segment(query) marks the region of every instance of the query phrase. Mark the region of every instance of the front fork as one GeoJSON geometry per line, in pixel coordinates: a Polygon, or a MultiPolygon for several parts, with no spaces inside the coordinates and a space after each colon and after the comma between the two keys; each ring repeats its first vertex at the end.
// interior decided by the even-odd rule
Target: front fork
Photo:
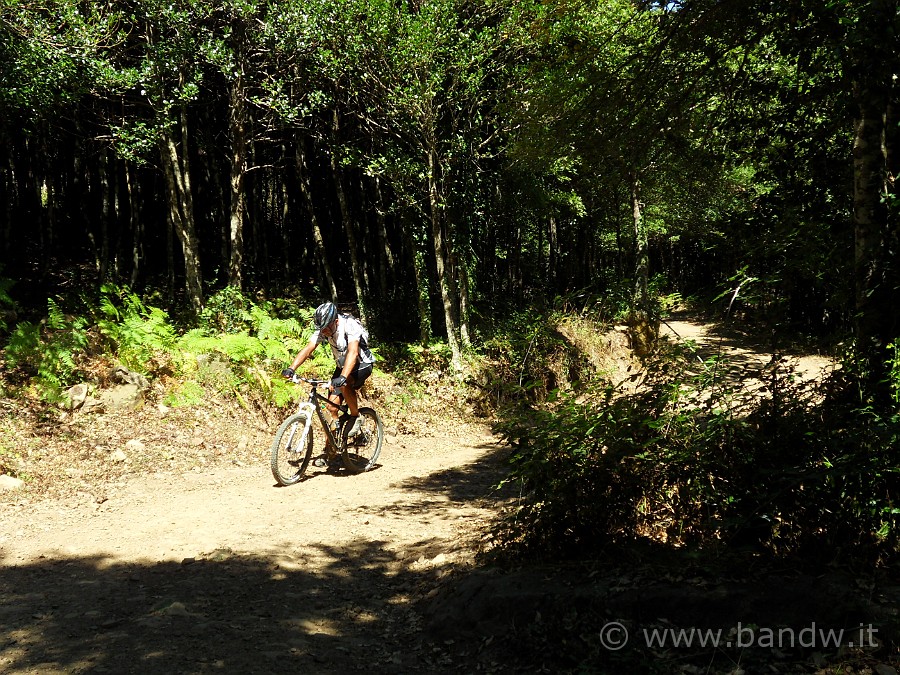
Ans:
{"type": "Polygon", "coordinates": [[[305,413],[305,419],[304,426],[302,430],[299,443],[294,446],[301,449],[305,447],[306,440],[310,432],[313,419],[313,411],[318,409],[312,403],[306,402],[300,404],[298,407],[298,413],[305,413]]]}

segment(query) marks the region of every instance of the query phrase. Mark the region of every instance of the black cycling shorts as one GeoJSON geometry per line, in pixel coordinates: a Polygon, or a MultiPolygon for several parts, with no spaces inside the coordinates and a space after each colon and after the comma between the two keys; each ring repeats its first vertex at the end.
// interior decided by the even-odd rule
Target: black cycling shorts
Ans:
{"type": "MultiPolygon", "coordinates": [[[[351,374],[353,381],[353,389],[358,390],[372,373],[373,368],[373,364],[369,363],[365,364],[358,362],[351,374]]],[[[334,371],[332,378],[338,377],[341,373],[343,369],[339,366],[337,366],[334,371]]]]}

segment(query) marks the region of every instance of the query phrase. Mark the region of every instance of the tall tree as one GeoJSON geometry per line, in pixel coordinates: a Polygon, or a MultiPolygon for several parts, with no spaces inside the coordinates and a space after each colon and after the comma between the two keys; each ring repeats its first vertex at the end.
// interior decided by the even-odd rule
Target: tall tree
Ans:
{"type": "Polygon", "coordinates": [[[468,261],[472,254],[460,229],[464,222],[456,205],[469,204],[475,195],[466,191],[465,173],[478,173],[478,159],[494,149],[490,144],[502,130],[498,105],[508,71],[512,40],[510,23],[511,5],[501,2],[478,6],[459,0],[441,0],[414,7],[377,2],[377,18],[368,22],[372,42],[381,46],[361,66],[360,81],[368,106],[360,111],[361,123],[379,135],[368,162],[403,201],[420,208],[434,260],[444,322],[454,368],[462,370],[462,348],[468,340],[468,261]]]}
{"type": "Polygon", "coordinates": [[[141,92],[152,113],[151,122],[159,149],[159,156],[165,182],[168,220],[180,243],[184,266],[188,303],[194,313],[199,314],[204,304],[203,279],[200,255],[200,244],[195,217],[190,154],[193,147],[188,112],[189,107],[199,94],[203,79],[201,63],[197,58],[202,36],[197,30],[205,18],[202,7],[192,6],[201,13],[194,13],[191,8],[155,0],[143,4],[138,37],[140,48],[141,92]]]}
{"type": "Polygon", "coordinates": [[[896,0],[875,0],[849,18],[851,27],[847,41],[847,67],[855,108],[853,151],[854,184],[853,193],[853,220],[855,236],[856,302],[856,329],[861,355],[868,361],[873,391],[886,392],[890,355],[888,346],[900,337],[900,319],[897,314],[900,298],[900,215],[896,180],[897,156],[900,151],[897,130],[900,87],[897,83],[900,71],[897,55],[900,51],[900,3],[896,0]]]}

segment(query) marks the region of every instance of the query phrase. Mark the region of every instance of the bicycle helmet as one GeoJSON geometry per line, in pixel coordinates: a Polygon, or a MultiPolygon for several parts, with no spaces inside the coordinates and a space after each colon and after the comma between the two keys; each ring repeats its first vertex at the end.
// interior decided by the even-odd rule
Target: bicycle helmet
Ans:
{"type": "Polygon", "coordinates": [[[325,302],[316,309],[314,316],[314,325],[317,330],[321,330],[328,326],[338,315],[337,307],[332,302],[325,302]]]}

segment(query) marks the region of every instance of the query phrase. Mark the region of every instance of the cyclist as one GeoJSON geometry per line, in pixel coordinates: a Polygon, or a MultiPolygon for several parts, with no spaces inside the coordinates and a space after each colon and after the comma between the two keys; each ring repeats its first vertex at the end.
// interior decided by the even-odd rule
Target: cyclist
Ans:
{"type": "MultiPolygon", "coordinates": [[[[375,359],[368,347],[368,332],[357,319],[348,314],[340,314],[334,303],[324,302],[316,308],[314,315],[314,331],[308,343],[296,356],[290,366],[282,371],[282,376],[289,380],[319,345],[326,342],[330,345],[336,364],[331,381],[332,394],[328,397],[335,405],[339,404],[342,396],[346,402],[349,410],[349,419],[343,421],[353,423],[348,435],[353,436],[359,432],[359,419],[357,391],[371,374],[375,359]]],[[[335,420],[335,428],[339,424],[337,420],[338,408],[329,406],[330,411],[335,420]]]]}

